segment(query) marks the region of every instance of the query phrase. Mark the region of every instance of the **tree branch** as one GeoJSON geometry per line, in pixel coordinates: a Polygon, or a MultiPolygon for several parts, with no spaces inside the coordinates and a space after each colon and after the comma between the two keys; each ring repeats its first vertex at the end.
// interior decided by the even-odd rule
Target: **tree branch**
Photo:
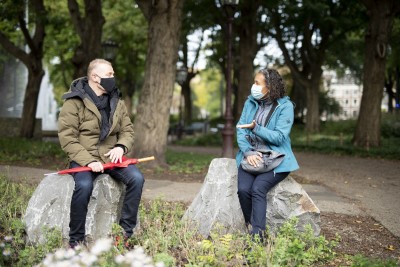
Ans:
{"type": "Polygon", "coordinates": [[[68,0],[68,7],[71,17],[74,27],[80,38],[82,41],[84,38],[84,34],[83,25],[84,25],[82,17],[80,15],[79,7],[77,1],[75,0],[68,0]]]}
{"type": "Polygon", "coordinates": [[[136,0],[136,2],[141,10],[144,16],[149,23],[150,20],[151,8],[154,1],[155,0],[136,0]]]}
{"type": "Polygon", "coordinates": [[[2,31],[0,31],[0,43],[7,52],[8,52],[20,60],[27,66],[29,65],[29,57],[27,53],[21,49],[19,48],[6,37],[2,31]]]}
{"type": "MultiPolygon", "coordinates": [[[[42,53],[43,41],[45,37],[45,29],[46,9],[45,9],[43,0],[35,0],[34,3],[35,12],[37,17],[35,27],[35,32],[33,38],[33,42],[36,48],[36,49],[40,49],[40,53],[42,53]]],[[[38,53],[39,51],[35,51],[38,53]]]]}

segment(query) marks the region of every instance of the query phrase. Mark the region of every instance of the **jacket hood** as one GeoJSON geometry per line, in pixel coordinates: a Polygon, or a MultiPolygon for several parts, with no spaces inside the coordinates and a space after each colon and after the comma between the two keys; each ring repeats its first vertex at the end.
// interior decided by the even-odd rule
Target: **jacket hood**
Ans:
{"type": "Polygon", "coordinates": [[[62,99],[67,99],[72,98],[77,96],[81,98],[82,99],[84,98],[86,94],[84,90],[84,85],[88,83],[88,81],[87,77],[81,77],[83,78],[79,78],[73,81],[70,86],[70,90],[62,96],[62,99]]]}
{"type": "MultiPolygon", "coordinates": [[[[84,99],[86,97],[90,98],[85,91],[84,88],[85,85],[88,84],[88,78],[86,77],[82,77],[73,81],[70,86],[70,90],[62,96],[62,98],[63,100],[75,97],[79,97],[82,99],[84,99]]],[[[117,93],[113,92],[111,97],[113,98],[116,97],[121,97],[121,93],[118,88],[115,88],[115,89],[117,93]]]]}

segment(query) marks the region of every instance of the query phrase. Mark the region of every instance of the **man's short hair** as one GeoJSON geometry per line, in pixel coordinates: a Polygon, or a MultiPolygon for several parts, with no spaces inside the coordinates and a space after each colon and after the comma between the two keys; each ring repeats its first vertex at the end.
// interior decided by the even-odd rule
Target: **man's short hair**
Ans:
{"type": "Polygon", "coordinates": [[[100,64],[107,64],[111,66],[113,65],[108,61],[104,59],[95,59],[93,60],[89,63],[89,65],[87,71],[87,76],[89,77],[91,73],[96,66],[100,64]]]}

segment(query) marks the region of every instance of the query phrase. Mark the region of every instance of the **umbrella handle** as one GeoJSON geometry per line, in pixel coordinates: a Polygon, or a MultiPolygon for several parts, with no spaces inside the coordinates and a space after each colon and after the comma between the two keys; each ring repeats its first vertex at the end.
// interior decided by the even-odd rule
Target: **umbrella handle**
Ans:
{"type": "Polygon", "coordinates": [[[155,158],[154,156],[149,156],[151,157],[147,157],[138,159],[138,162],[144,162],[152,160],[156,159],[155,158]]]}

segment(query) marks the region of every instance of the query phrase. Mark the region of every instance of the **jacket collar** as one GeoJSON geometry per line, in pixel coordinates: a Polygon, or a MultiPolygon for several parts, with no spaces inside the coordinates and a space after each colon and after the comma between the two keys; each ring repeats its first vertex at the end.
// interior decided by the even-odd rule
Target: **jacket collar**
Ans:
{"type": "MultiPolygon", "coordinates": [[[[288,101],[290,101],[290,97],[288,96],[284,96],[284,97],[277,99],[278,105],[280,105],[288,101]]],[[[249,100],[258,106],[259,104],[257,100],[251,95],[249,95],[248,98],[249,100]]]]}

